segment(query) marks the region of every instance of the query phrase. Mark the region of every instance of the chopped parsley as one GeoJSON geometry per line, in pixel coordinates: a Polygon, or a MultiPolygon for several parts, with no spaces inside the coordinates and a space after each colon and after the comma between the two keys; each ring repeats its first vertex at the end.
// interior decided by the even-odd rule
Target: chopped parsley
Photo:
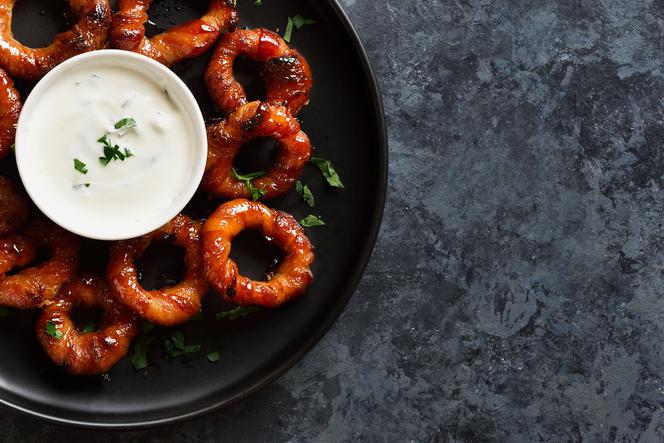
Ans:
{"type": "Polygon", "coordinates": [[[88,172],[88,170],[86,168],[87,165],[78,159],[73,159],[75,171],[76,170],[83,174],[87,174],[88,172]]]}
{"type": "Polygon", "coordinates": [[[251,306],[247,307],[239,306],[235,308],[227,311],[224,311],[216,314],[215,318],[218,320],[224,319],[226,318],[230,320],[234,320],[240,317],[244,317],[255,312],[259,311],[259,308],[251,306]]]}
{"type": "Polygon", "coordinates": [[[290,42],[294,28],[299,30],[302,26],[317,23],[313,20],[299,15],[295,15],[297,16],[287,18],[288,20],[283,38],[285,42],[290,42]]]}
{"type": "Polygon", "coordinates": [[[338,188],[342,188],[344,187],[331,161],[320,157],[313,157],[309,160],[312,164],[316,165],[326,179],[328,183],[331,187],[338,188]]]}
{"type": "Polygon", "coordinates": [[[212,363],[217,362],[220,358],[220,354],[218,348],[215,346],[211,346],[209,350],[206,354],[208,361],[212,363]]]}
{"type": "Polygon", "coordinates": [[[127,158],[134,156],[134,154],[128,149],[124,147],[124,153],[121,149],[117,144],[112,144],[108,134],[103,135],[105,136],[100,137],[97,141],[103,145],[103,150],[104,156],[99,158],[100,162],[105,166],[109,164],[113,160],[118,160],[123,161],[127,158]]]}
{"type": "Polygon", "coordinates": [[[232,172],[234,176],[237,180],[244,181],[250,181],[256,178],[258,178],[264,175],[265,173],[261,171],[247,174],[241,174],[237,172],[235,168],[232,168],[232,172]]]}
{"type": "Polygon", "coordinates": [[[311,227],[322,226],[326,224],[321,218],[315,215],[310,214],[299,222],[304,227],[311,227]]]}
{"type": "Polygon", "coordinates": [[[307,185],[302,184],[300,181],[297,181],[295,187],[297,192],[307,204],[308,206],[313,208],[315,203],[314,197],[307,185]]]}
{"type": "Polygon", "coordinates": [[[166,357],[172,359],[187,354],[200,352],[201,348],[201,345],[185,345],[184,337],[182,333],[177,331],[172,334],[170,340],[165,338],[164,342],[164,346],[166,353],[166,357]]]}
{"type": "Polygon", "coordinates": [[[255,0],[254,5],[257,6],[262,6],[263,4],[263,0],[255,0]]]}
{"type": "Polygon", "coordinates": [[[253,185],[251,181],[247,181],[246,180],[245,185],[250,194],[253,201],[256,201],[266,194],[267,191],[263,189],[259,189],[254,186],[253,185]]]}
{"type": "Polygon", "coordinates": [[[63,333],[62,332],[52,320],[48,320],[46,324],[45,329],[46,334],[58,340],[62,338],[63,337],[63,333]]]}
{"type": "Polygon", "coordinates": [[[132,128],[136,126],[136,121],[132,118],[124,118],[115,123],[114,128],[117,129],[128,129],[132,128]]]}
{"type": "Polygon", "coordinates": [[[148,365],[147,348],[155,338],[151,337],[141,336],[136,339],[133,352],[130,358],[130,360],[135,370],[140,370],[145,369],[148,365]]]}
{"type": "Polygon", "coordinates": [[[88,333],[93,332],[96,330],[96,327],[94,323],[89,323],[91,324],[88,324],[83,328],[82,333],[84,334],[88,333]]]}
{"type": "Polygon", "coordinates": [[[264,175],[264,172],[257,172],[246,174],[240,174],[232,167],[232,174],[237,180],[244,181],[245,185],[253,200],[255,201],[259,199],[266,194],[267,190],[257,188],[253,185],[252,180],[260,177],[264,175]]]}

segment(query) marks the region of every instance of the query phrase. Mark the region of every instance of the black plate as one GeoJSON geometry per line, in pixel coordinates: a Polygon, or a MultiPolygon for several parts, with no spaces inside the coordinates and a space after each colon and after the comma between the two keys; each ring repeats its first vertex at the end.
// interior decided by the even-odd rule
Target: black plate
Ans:
{"type": "MultiPolygon", "coordinates": [[[[12,312],[10,317],[0,319],[0,401],[7,406],[54,422],[91,427],[118,428],[146,427],[190,418],[232,403],[270,383],[298,361],[318,341],[334,321],[352,295],[370,256],[379,228],[386,190],[387,152],[383,115],[376,84],[365,54],[346,16],[334,0],[264,0],[264,6],[254,7],[254,0],[238,0],[242,26],[262,26],[283,32],[288,16],[300,14],[318,22],[295,32],[291,43],[308,58],[316,79],[310,105],[299,115],[316,148],[316,155],[332,159],[345,185],[345,190],[331,190],[314,167],[307,167],[303,177],[316,197],[316,207],[311,210],[294,194],[267,203],[301,218],[310,213],[319,214],[328,225],[307,230],[318,254],[313,269],[315,279],[306,296],[276,311],[262,311],[234,321],[215,321],[215,312],[228,308],[209,295],[204,302],[203,319],[180,327],[188,342],[203,344],[203,353],[185,358],[165,361],[159,337],[150,349],[151,363],[148,375],[134,371],[128,359],[121,361],[106,377],[70,377],[48,360],[37,342],[32,328],[37,312],[12,312]],[[204,352],[211,344],[221,346],[220,361],[209,363],[204,352]]],[[[45,0],[19,0],[15,9],[14,33],[26,44],[44,45],[63,27],[64,2],[45,0]]],[[[258,277],[273,258],[255,237],[247,236],[234,243],[233,253],[244,273],[258,277]]],[[[196,5],[207,2],[179,0],[155,1],[150,15],[156,26],[152,33],[200,13],[196,5]]],[[[157,284],[177,272],[177,256],[166,248],[154,248],[144,266],[146,284],[157,284]]],[[[207,61],[205,57],[177,66],[174,70],[188,83],[209,119],[217,117],[210,106],[201,76],[207,61]]],[[[103,269],[107,253],[104,242],[84,242],[83,265],[89,269],[103,269]]],[[[195,198],[187,212],[196,215],[207,215],[218,203],[202,196],[195,198]]],[[[174,329],[152,331],[156,337],[169,335],[174,329]]],[[[254,169],[261,167],[259,160],[252,160],[254,169]]],[[[247,76],[246,83],[254,83],[253,76],[247,76]]],[[[26,93],[31,85],[19,85],[26,93]]],[[[245,71],[252,66],[240,66],[245,71]]]]}

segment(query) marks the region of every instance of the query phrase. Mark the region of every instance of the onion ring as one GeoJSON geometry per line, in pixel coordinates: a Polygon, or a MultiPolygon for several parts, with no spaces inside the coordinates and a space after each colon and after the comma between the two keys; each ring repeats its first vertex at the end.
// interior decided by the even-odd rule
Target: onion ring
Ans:
{"type": "Polygon", "coordinates": [[[284,212],[271,209],[260,203],[242,199],[238,199],[222,204],[204,224],[202,230],[202,241],[204,272],[209,282],[222,296],[225,301],[239,305],[256,305],[271,308],[275,308],[305,292],[312,280],[310,266],[314,259],[313,247],[305,234],[303,229],[293,217],[284,212]],[[275,272],[267,281],[254,281],[240,274],[237,265],[229,256],[233,238],[245,229],[259,229],[268,240],[282,249],[285,254],[275,272]]]}
{"type": "Polygon", "coordinates": [[[78,266],[80,242],[79,238],[73,234],[46,220],[40,218],[33,220],[22,232],[0,238],[0,305],[26,309],[39,307],[55,296],[62,285],[74,276],[78,266]],[[17,267],[26,266],[37,257],[38,251],[43,248],[48,249],[51,256],[47,261],[38,265],[26,268],[13,275],[6,275],[17,267]]]}
{"type": "Polygon", "coordinates": [[[57,364],[65,367],[70,373],[80,375],[89,375],[105,373],[128,353],[131,341],[138,333],[140,324],[138,316],[114,298],[107,283],[103,278],[95,276],[82,276],[64,285],[54,300],[42,312],[36,324],[36,334],[42,346],[52,360],[57,364]],[[89,307],[99,306],[103,311],[97,330],[86,333],[78,331],[71,318],[71,311],[78,305],[89,307]],[[53,329],[49,334],[49,323],[53,329]],[[57,330],[57,336],[53,335],[57,330]]]}
{"type": "Polygon", "coordinates": [[[115,243],[112,247],[107,269],[107,278],[116,297],[123,303],[141,316],[156,324],[168,326],[185,322],[200,311],[202,297],[205,295],[208,285],[203,276],[200,252],[200,224],[183,215],[179,215],[169,223],[150,234],[134,239],[115,243]],[[134,259],[140,258],[154,240],[169,241],[185,249],[185,275],[177,285],[157,290],[145,290],[139,282],[134,259]]]}
{"type": "Polygon", "coordinates": [[[156,60],[167,66],[173,65],[185,59],[198,56],[210,48],[218,38],[220,34],[237,26],[238,16],[235,6],[235,0],[211,0],[208,12],[199,19],[193,20],[170,29],[151,38],[147,38],[144,25],[148,20],[148,10],[153,0],[119,0],[118,5],[118,11],[113,16],[111,30],[111,44],[116,48],[140,53],[156,60]]]}
{"type": "Polygon", "coordinates": [[[226,198],[252,198],[252,194],[245,181],[238,180],[232,173],[233,161],[243,144],[257,137],[269,137],[275,139],[278,143],[275,162],[265,175],[252,180],[251,185],[264,193],[263,198],[268,199],[287,193],[301,174],[302,170],[311,156],[312,147],[309,138],[300,128],[300,124],[285,107],[272,105],[256,101],[244,105],[239,108],[225,120],[208,126],[208,159],[202,184],[202,188],[214,196],[226,198]]]}
{"type": "Polygon", "coordinates": [[[23,227],[27,220],[29,215],[29,207],[27,199],[18,193],[13,183],[6,177],[0,175],[0,236],[12,233],[23,227]]]}
{"type": "Polygon", "coordinates": [[[310,67],[305,58],[296,49],[291,49],[279,35],[267,29],[260,28],[252,30],[237,30],[222,36],[205,73],[205,81],[214,103],[224,113],[229,113],[248,101],[243,88],[234,77],[233,64],[238,56],[244,56],[264,63],[261,74],[265,84],[266,93],[265,102],[285,105],[293,116],[297,115],[302,107],[308,103],[313,81],[310,67]]]}
{"type": "Polygon", "coordinates": [[[57,65],[65,60],[81,53],[103,48],[106,44],[111,20],[111,8],[108,0],[69,0],[71,10],[78,21],[71,29],[56,36],[51,44],[42,48],[30,48],[17,41],[13,36],[11,28],[12,20],[12,10],[16,0],[0,0],[0,64],[11,76],[31,80],[37,80],[57,65]]]}
{"type": "Polygon", "coordinates": [[[4,71],[0,69],[0,159],[4,158],[11,150],[15,140],[16,127],[22,106],[20,100],[19,92],[14,87],[14,83],[4,71]]]}

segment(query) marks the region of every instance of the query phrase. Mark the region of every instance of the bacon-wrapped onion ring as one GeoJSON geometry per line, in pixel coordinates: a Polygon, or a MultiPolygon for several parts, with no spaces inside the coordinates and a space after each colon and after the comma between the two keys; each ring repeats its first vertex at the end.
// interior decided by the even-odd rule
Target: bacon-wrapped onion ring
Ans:
{"type": "Polygon", "coordinates": [[[237,30],[222,36],[205,73],[205,81],[213,101],[223,113],[229,113],[248,101],[243,88],[234,77],[233,66],[236,58],[241,55],[260,62],[265,62],[261,74],[265,84],[266,96],[264,101],[277,104],[284,104],[293,116],[297,115],[302,107],[308,103],[313,82],[311,70],[305,58],[296,50],[289,47],[279,35],[267,29],[260,28],[252,30],[237,30]]]}
{"type": "Polygon", "coordinates": [[[103,48],[106,44],[111,20],[111,10],[108,0],[69,0],[70,7],[78,22],[68,31],[58,34],[50,45],[42,48],[29,48],[14,39],[11,28],[12,18],[12,10],[16,0],[0,0],[0,66],[8,72],[10,76],[31,80],[35,80],[41,77],[57,65],[65,60],[81,53],[103,48]]]}
{"type": "Polygon", "coordinates": [[[37,308],[55,296],[62,285],[74,276],[78,266],[80,242],[78,237],[50,222],[43,219],[34,219],[21,233],[0,237],[0,305],[24,309],[37,308]],[[16,275],[5,275],[17,267],[27,266],[43,248],[49,251],[50,257],[46,262],[20,270],[16,275]]]}
{"type": "Polygon", "coordinates": [[[19,194],[11,180],[3,176],[0,176],[0,236],[15,232],[24,226],[29,216],[29,206],[26,198],[19,194]]]}
{"type": "Polygon", "coordinates": [[[303,229],[293,217],[284,212],[271,209],[260,203],[241,199],[237,199],[221,205],[204,224],[202,230],[203,260],[205,275],[209,282],[222,296],[225,301],[239,305],[256,305],[271,308],[277,307],[303,293],[312,281],[310,266],[314,259],[313,248],[303,229]],[[240,274],[237,265],[229,256],[233,238],[245,229],[259,229],[268,241],[280,247],[284,254],[274,274],[266,281],[254,281],[240,274]]]}
{"type": "Polygon", "coordinates": [[[14,84],[12,80],[4,71],[0,69],[0,159],[4,158],[11,150],[15,140],[16,127],[22,106],[20,100],[19,92],[14,88],[14,84]]]}
{"type": "Polygon", "coordinates": [[[264,199],[270,199],[288,192],[300,175],[311,154],[312,147],[308,137],[300,128],[300,124],[285,107],[272,105],[256,101],[244,105],[239,108],[225,120],[209,126],[207,130],[208,138],[208,159],[202,185],[203,189],[214,196],[226,198],[251,198],[251,193],[245,182],[237,179],[232,173],[233,161],[243,144],[257,137],[267,137],[275,139],[278,143],[275,161],[266,174],[251,181],[254,187],[265,192],[264,199]]]}
{"type": "Polygon", "coordinates": [[[166,225],[151,233],[138,238],[115,243],[112,247],[107,269],[107,278],[116,297],[123,303],[141,316],[156,324],[168,326],[183,323],[200,311],[201,301],[208,287],[202,273],[199,234],[200,236],[200,223],[192,220],[183,215],[179,215],[166,225]],[[154,240],[169,241],[185,249],[185,274],[182,280],[175,286],[150,291],[143,288],[139,282],[134,259],[140,258],[154,240]]]}
{"type": "Polygon", "coordinates": [[[235,6],[235,0],[211,0],[208,12],[199,19],[193,20],[168,30],[151,38],[146,37],[144,25],[148,20],[148,10],[153,0],[118,0],[118,11],[113,15],[111,31],[111,44],[116,48],[140,53],[154,59],[167,66],[173,65],[185,59],[195,57],[203,53],[213,45],[221,33],[236,27],[238,16],[235,6]]]}
{"type": "Polygon", "coordinates": [[[41,345],[53,361],[71,373],[79,375],[89,375],[105,373],[122,358],[127,354],[131,341],[138,333],[140,324],[138,316],[114,298],[107,283],[103,278],[95,276],[82,276],[66,284],[49,305],[45,307],[36,324],[36,332],[41,345]],[[76,306],[99,307],[102,311],[99,325],[94,332],[83,333],[77,329],[71,318],[71,312],[76,306]],[[56,328],[58,336],[54,336],[53,331],[49,335],[49,322],[56,328]]]}

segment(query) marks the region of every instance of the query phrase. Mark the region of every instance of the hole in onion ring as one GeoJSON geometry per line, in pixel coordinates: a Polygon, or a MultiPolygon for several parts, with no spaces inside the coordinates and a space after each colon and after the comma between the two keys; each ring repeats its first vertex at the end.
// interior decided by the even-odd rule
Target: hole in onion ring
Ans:
{"type": "Polygon", "coordinates": [[[201,17],[207,10],[208,2],[204,1],[189,1],[183,2],[180,0],[155,0],[150,5],[148,12],[149,21],[145,24],[146,36],[150,38],[167,30],[173,27],[201,17]]]}
{"type": "Polygon", "coordinates": [[[71,13],[68,2],[64,1],[38,0],[21,0],[16,3],[12,12],[12,32],[15,38],[21,43],[29,47],[37,48],[46,46],[50,44],[58,33],[66,31],[71,24],[70,17],[71,13]],[[34,32],[34,29],[39,29],[41,32],[34,32]]]}
{"type": "Polygon", "coordinates": [[[91,332],[96,331],[99,326],[101,317],[103,312],[98,306],[91,306],[77,305],[72,310],[70,317],[78,331],[82,333],[85,332],[91,332]],[[95,328],[92,330],[88,330],[88,328],[95,328]]]}
{"type": "Polygon", "coordinates": [[[271,168],[275,160],[277,143],[272,138],[255,138],[244,144],[241,148],[238,154],[233,161],[233,165],[236,171],[241,174],[247,174],[259,171],[266,172],[271,168]]]}
{"type": "Polygon", "coordinates": [[[246,57],[237,57],[234,63],[233,70],[235,79],[241,84],[245,92],[248,102],[265,99],[266,95],[265,85],[260,73],[264,63],[253,60],[246,57]]]}
{"type": "Polygon", "coordinates": [[[167,241],[153,241],[144,253],[141,258],[135,261],[138,273],[138,280],[145,290],[155,290],[173,286],[179,282],[184,276],[185,271],[184,258],[184,249],[167,241]]]}
{"type": "Polygon", "coordinates": [[[236,262],[241,273],[253,280],[260,281],[266,281],[274,271],[282,256],[281,250],[276,246],[272,244],[258,231],[248,229],[243,231],[233,239],[231,249],[230,257],[236,262]]]}

